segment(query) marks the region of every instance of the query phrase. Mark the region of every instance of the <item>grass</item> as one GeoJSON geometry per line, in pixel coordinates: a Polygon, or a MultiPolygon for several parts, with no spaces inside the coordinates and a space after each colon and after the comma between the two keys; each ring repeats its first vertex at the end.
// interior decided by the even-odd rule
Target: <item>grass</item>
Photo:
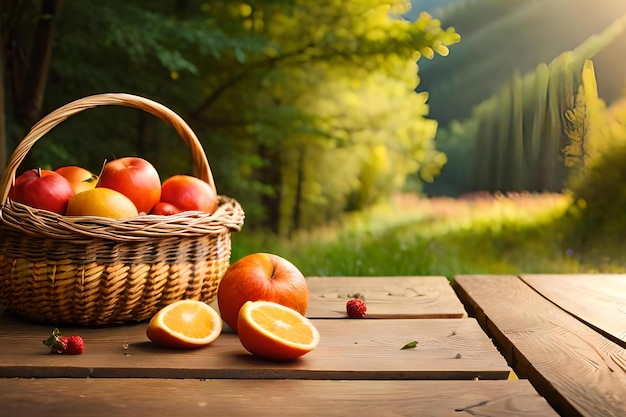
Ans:
{"type": "MultiPolygon", "coordinates": [[[[621,261],[618,249],[612,257],[599,247],[584,252],[576,248],[562,220],[570,205],[569,196],[559,194],[531,194],[526,193],[503,196],[477,195],[462,199],[441,198],[423,199],[408,195],[399,196],[389,205],[377,207],[366,214],[355,215],[342,220],[341,225],[299,234],[289,239],[280,239],[274,236],[250,233],[245,230],[233,235],[233,261],[249,253],[260,252],[272,252],[284,257],[299,267],[306,276],[387,276],[410,275],[443,275],[451,278],[456,274],[578,273],[601,272],[622,272],[626,270],[626,264],[621,261]]],[[[606,247],[616,248],[611,242],[606,242],[606,247]]]]}

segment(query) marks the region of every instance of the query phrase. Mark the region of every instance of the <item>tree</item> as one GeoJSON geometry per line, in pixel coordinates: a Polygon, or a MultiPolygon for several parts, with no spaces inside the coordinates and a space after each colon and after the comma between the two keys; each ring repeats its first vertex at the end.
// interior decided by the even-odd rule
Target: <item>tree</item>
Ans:
{"type": "MultiPolygon", "coordinates": [[[[425,178],[432,177],[442,165],[443,156],[434,149],[435,123],[427,119],[426,95],[413,91],[418,83],[416,59],[448,54],[447,45],[460,41],[453,29],[443,29],[438,21],[425,14],[412,23],[401,18],[409,2],[372,0],[358,2],[286,0],[152,2],[111,0],[103,3],[67,2],[58,24],[56,43],[44,105],[49,110],[79,97],[105,91],[127,91],[152,98],[175,110],[190,124],[204,143],[219,190],[240,200],[245,208],[248,222],[283,232],[328,220],[350,208],[361,208],[371,203],[376,195],[384,196],[401,187],[406,175],[420,170],[425,178]]],[[[104,156],[139,153],[154,161],[164,175],[187,169],[186,150],[172,144],[167,132],[146,115],[115,109],[97,110],[63,123],[72,127],[49,133],[52,139],[33,151],[33,159],[53,166],[61,161],[99,166],[104,156]]]]}
{"type": "Polygon", "coordinates": [[[397,17],[404,11],[405,2],[388,3],[376,0],[355,3],[327,0],[314,4],[307,2],[292,2],[287,14],[283,4],[268,8],[261,2],[240,10],[244,23],[273,45],[262,54],[247,56],[244,63],[219,64],[228,71],[215,78],[215,70],[205,82],[215,84],[214,91],[224,91],[221,86],[238,84],[239,88],[231,88],[217,100],[211,95],[211,112],[196,115],[209,126],[233,116],[234,108],[243,109],[236,122],[226,125],[237,143],[240,167],[237,171],[252,171],[250,187],[269,186],[261,196],[262,205],[267,211],[267,227],[273,230],[288,230],[332,218],[346,208],[371,204],[371,189],[365,189],[366,178],[373,175],[371,158],[380,158],[382,147],[387,156],[385,162],[395,171],[378,183],[369,183],[368,187],[376,187],[382,182],[386,187],[379,187],[377,194],[385,197],[391,189],[398,189],[406,175],[425,166],[431,158],[440,167],[442,158],[434,152],[432,140],[436,125],[426,119],[425,94],[415,94],[413,90],[417,84],[416,52],[431,57],[436,52],[447,55],[446,45],[459,41],[453,30],[443,30],[437,21],[426,15],[411,23],[397,17]],[[233,136],[232,129],[236,123],[241,128],[233,136]],[[247,164],[262,164],[258,168],[247,164]]]}
{"type": "Polygon", "coordinates": [[[3,170],[7,160],[7,150],[6,103],[7,97],[5,86],[10,86],[15,115],[19,123],[27,126],[31,125],[40,118],[43,104],[53,47],[55,23],[62,7],[62,0],[42,0],[31,3],[20,0],[9,0],[0,4],[0,78],[3,82],[0,86],[0,166],[3,170]],[[11,68],[10,73],[11,79],[9,83],[6,82],[7,68],[11,68]],[[25,22],[37,22],[32,25],[25,22]]]}

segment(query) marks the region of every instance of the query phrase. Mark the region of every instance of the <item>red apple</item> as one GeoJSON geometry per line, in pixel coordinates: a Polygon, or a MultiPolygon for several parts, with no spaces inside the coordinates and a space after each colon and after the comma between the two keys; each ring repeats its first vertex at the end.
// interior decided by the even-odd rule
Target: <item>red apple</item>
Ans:
{"type": "Polygon", "coordinates": [[[97,187],[109,188],[122,193],[132,201],[140,214],[150,213],[155,204],[159,201],[161,193],[161,184],[159,174],[153,165],[144,159],[137,157],[124,157],[107,162],[104,166],[97,187]]]}
{"type": "Polygon", "coordinates": [[[308,285],[301,271],[289,261],[277,255],[265,253],[256,253],[245,256],[234,263],[227,269],[218,287],[217,298],[219,310],[224,322],[236,331],[239,311],[246,301],[271,301],[291,308],[304,315],[308,307],[309,297],[308,285]]]}
{"type": "Polygon", "coordinates": [[[181,210],[176,207],[172,204],[161,201],[160,200],[153,208],[151,212],[151,214],[162,215],[171,215],[176,214],[181,212],[181,210]]]}
{"type": "Polygon", "coordinates": [[[218,199],[216,194],[212,187],[207,183],[195,177],[187,175],[175,175],[165,180],[162,185],[160,201],[154,208],[152,214],[172,214],[185,211],[202,211],[211,214],[217,209],[218,203],[218,199]]]}
{"type": "Polygon", "coordinates": [[[16,202],[22,203],[35,208],[48,210],[60,214],[64,214],[68,203],[69,199],[73,197],[74,193],[68,181],[61,175],[51,170],[31,169],[18,176],[9,193],[9,198],[16,202]]]}

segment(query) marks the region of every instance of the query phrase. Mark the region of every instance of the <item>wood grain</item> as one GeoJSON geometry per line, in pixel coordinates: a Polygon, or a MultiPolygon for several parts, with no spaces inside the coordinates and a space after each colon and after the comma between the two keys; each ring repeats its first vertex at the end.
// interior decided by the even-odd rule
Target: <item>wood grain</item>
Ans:
{"type": "Polygon", "coordinates": [[[554,303],[602,333],[606,337],[626,349],[626,275],[600,274],[556,275],[537,275],[522,275],[521,279],[545,297],[554,303]]]}
{"type": "Polygon", "coordinates": [[[346,318],[346,302],[353,294],[360,294],[364,296],[368,308],[366,318],[463,318],[468,316],[466,312],[451,286],[448,279],[442,276],[422,276],[418,277],[311,277],[307,279],[310,295],[310,304],[306,316],[313,318],[346,318]]]}
{"type": "Polygon", "coordinates": [[[376,416],[422,416],[445,417],[470,415],[492,417],[552,417],[557,415],[527,381],[323,381],[301,380],[178,380],[142,379],[0,379],[0,397],[4,416],[21,417],[45,415],[71,417],[92,416],[96,417],[175,416],[211,416],[273,417],[280,415],[315,417],[320,416],[376,416]]]}
{"type": "Polygon", "coordinates": [[[41,342],[53,330],[50,326],[27,323],[18,319],[0,316],[0,377],[96,377],[207,378],[245,378],[372,379],[506,379],[511,371],[504,359],[474,319],[313,320],[321,335],[320,346],[296,362],[285,364],[258,360],[247,353],[234,333],[224,333],[210,346],[198,350],[184,351],[161,348],[152,344],[145,335],[146,324],[99,328],[61,329],[66,334],[78,333],[84,337],[86,346],[84,354],[76,356],[50,354],[41,342]],[[408,342],[415,340],[419,343],[415,349],[400,349],[408,342]]]}
{"type": "Polygon", "coordinates": [[[491,276],[466,275],[455,277],[459,295],[487,332],[492,335],[519,376],[528,378],[535,387],[561,415],[574,416],[594,416],[613,417],[624,416],[626,412],[626,350],[617,345],[541,296],[516,276],[491,276]]]}

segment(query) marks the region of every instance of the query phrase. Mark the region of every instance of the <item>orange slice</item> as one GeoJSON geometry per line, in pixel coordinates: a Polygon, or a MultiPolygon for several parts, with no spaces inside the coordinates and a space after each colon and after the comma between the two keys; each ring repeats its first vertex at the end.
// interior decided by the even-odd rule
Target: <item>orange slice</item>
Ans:
{"type": "Polygon", "coordinates": [[[223,325],[221,318],[215,309],[202,301],[188,300],[181,300],[173,303],[163,308],[150,320],[146,332],[147,337],[154,343],[162,346],[182,348],[194,348],[206,346],[213,342],[221,333],[223,325]]]}
{"type": "Polygon", "coordinates": [[[248,301],[241,308],[238,316],[237,331],[240,341],[244,348],[254,355],[270,360],[283,361],[293,360],[313,350],[318,344],[320,340],[319,333],[310,320],[291,308],[270,301],[248,301]]]}

